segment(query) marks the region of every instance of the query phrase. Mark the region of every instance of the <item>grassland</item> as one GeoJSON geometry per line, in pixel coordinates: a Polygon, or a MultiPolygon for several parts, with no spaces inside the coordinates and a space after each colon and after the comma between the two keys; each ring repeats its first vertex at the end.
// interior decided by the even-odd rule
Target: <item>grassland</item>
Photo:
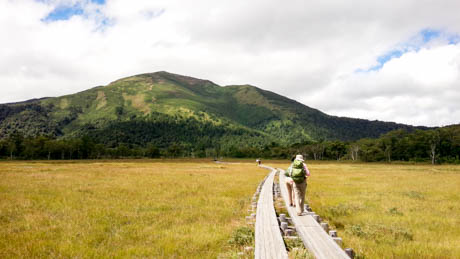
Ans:
{"type": "Polygon", "coordinates": [[[207,161],[138,161],[55,162],[0,162],[0,258],[112,258],[135,257],[174,258],[215,258],[222,254],[231,255],[232,247],[227,243],[234,231],[243,225],[251,197],[260,180],[267,174],[266,170],[257,168],[251,162],[233,165],[217,164],[207,161]]]}
{"type": "MultiPolygon", "coordinates": [[[[337,229],[344,242],[344,247],[352,247],[357,253],[357,258],[460,258],[460,166],[444,165],[440,166],[397,164],[325,163],[313,163],[309,164],[312,175],[308,181],[307,199],[314,211],[321,216],[337,229]]],[[[288,164],[282,162],[270,164],[276,167],[286,168],[288,164]]]]}
{"type": "MultiPolygon", "coordinates": [[[[215,164],[209,161],[189,160],[133,160],[129,161],[58,162],[0,162],[0,258],[62,257],[99,258],[144,257],[167,258],[215,258],[222,255],[232,255],[235,248],[227,244],[233,232],[242,226],[253,193],[260,180],[267,174],[266,170],[256,168],[251,161],[235,164],[215,164]]],[[[312,208],[335,228],[343,239],[345,247],[352,247],[357,253],[357,258],[460,258],[460,195],[460,166],[434,166],[426,165],[339,163],[330,162],[326,163],[308,163],[312,174],[308,183],[307,198],[312,208]]],[[[269,165],[284,168],[289,165],[284,161],[269,161],[269,165]]]]}

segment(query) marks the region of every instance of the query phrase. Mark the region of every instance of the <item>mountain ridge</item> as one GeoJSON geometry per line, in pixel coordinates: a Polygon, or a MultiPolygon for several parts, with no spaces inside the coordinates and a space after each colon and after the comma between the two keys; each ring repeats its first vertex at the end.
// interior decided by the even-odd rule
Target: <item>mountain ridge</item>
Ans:
{"type": "Polygon", "coordinates": [[[302,142],[328,140],[354,140],[362,138],[374,138],[392,130],[401,129],[411,130],[428,128],[388,122],[332,116],[288,98],[255,86],[247,85],[236,85],[220,86],[209,80],[195,78],[171,73],[164,71],[145,73],[118,79],[104,86],[98,86],[73,94],[56,97],[48,97],[7,104],[0,104],[0,135],[5,137],[18,132],[26,136],[47,135],[59,138],[68,138],[79,136],[88,136],[99,139],[102,143],[113,146],[122,143],[141,145],[152,142],[159,146],[179,142],[191,145],[197,142],[207,142],[211,145],[250,145],[263,146],[271,142],[286,145],[302,142]],[[187,127],[191,132],[183,131],[187,127]]]}

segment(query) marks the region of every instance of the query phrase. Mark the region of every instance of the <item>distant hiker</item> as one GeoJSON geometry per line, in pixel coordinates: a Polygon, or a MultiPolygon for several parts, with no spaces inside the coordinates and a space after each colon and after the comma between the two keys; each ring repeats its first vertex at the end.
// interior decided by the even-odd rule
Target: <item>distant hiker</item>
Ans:
{"type": "Polygon", "coordinates": [[[304,211],[305,196],[307,184],[307,177],[311,175],[304,161],[303,156],[299,154],[295,158],[291,165],[288,169],[287,172],[294,182],[295,204],[296,210],[298,216],[302,215],[304,211]]]}
{"type": "Polygon", "coordinates": [[[295,208],[294,199],[295,199],[293,189],[294,186],[294,182],[290,176],[291,175],[287,172],[290,172],[292,168],[292,163],[295,159],[295,155],[291,160],[291,165],[285,173],[285,182],[288,192],[288,198],[289,206],[293,207],[294,206],[295,208]]]}
{"type": "Polygon", "coordinates": [[[261,164],[261,160],[260,159],[256,159],[256,164],[259,165],[261,164]]]}

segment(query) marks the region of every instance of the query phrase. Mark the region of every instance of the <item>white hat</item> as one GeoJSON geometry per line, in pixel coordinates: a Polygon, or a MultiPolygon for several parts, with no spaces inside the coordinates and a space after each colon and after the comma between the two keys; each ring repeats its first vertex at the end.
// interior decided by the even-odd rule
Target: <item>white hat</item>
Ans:
{"type": "Polygon", "coordinates": [[[295,160],[299,160],[303,162],[304,161],[303,156],[299,154],[298,156],[297,154],[295,160]]]}

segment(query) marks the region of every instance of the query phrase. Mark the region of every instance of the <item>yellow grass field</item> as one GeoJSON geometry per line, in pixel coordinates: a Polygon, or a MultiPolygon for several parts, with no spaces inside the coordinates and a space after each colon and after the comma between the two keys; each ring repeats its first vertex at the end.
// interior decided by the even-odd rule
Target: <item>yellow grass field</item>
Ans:
{"type": "MultiPolygon", "coordinates": [[[[318,163],[308,163],[312,175],[308,181],[307,199],[314,211],[335,227],[338,231],[339,236],[343,238],[344,246],[353,248],[358,254],[357,258],[460,258],[460,166],[452,165],[433,166],[429,165],[345,163],[330,162],[318,163]]],[[[289,164],[285,162],[267,162],[275,167],[287,168],[289,164]]]]}
{"type": "MultiPolygon", "coordinates": [[[[0,162],[0,258],[26,258],[37,257],[60,258],[108,258],[139,257],[168,258],[212,258],[233,255],[235,249],[228,242],[235,230],[245,225],[244,221],[252,194],[268,171],[256,167],[252,160],[237,164],[216,164],[208,160],[140,160],[116,161],[84,161],[72,162],[22,161],[0,162]]],[[[322,162],[308,164],[312,174],[308,182],[307,199],[314,210],[337,229],[344,242],[344,247],[352,247],[357,253],[357,258],[460,258],[460,166],[441,165],[443,166],[322,162]]],[[[267,161],[268,165],[283,168],[288,166],[287,161],[267,161]]]]}
{"type": "Polygon", "coordinates": [[[267,173],[267,170],[258,168],[252,163],[228,165],[224,164],[216,164],[210,161],[179,161],[132,160],[128,161],[56,162],[0,162],[0,258],[113,258],[136,257],[165,258],[215,258],[232,250],[228,243],[233,231],[244,224],[251,197],[259,183],[267,173]]]}

